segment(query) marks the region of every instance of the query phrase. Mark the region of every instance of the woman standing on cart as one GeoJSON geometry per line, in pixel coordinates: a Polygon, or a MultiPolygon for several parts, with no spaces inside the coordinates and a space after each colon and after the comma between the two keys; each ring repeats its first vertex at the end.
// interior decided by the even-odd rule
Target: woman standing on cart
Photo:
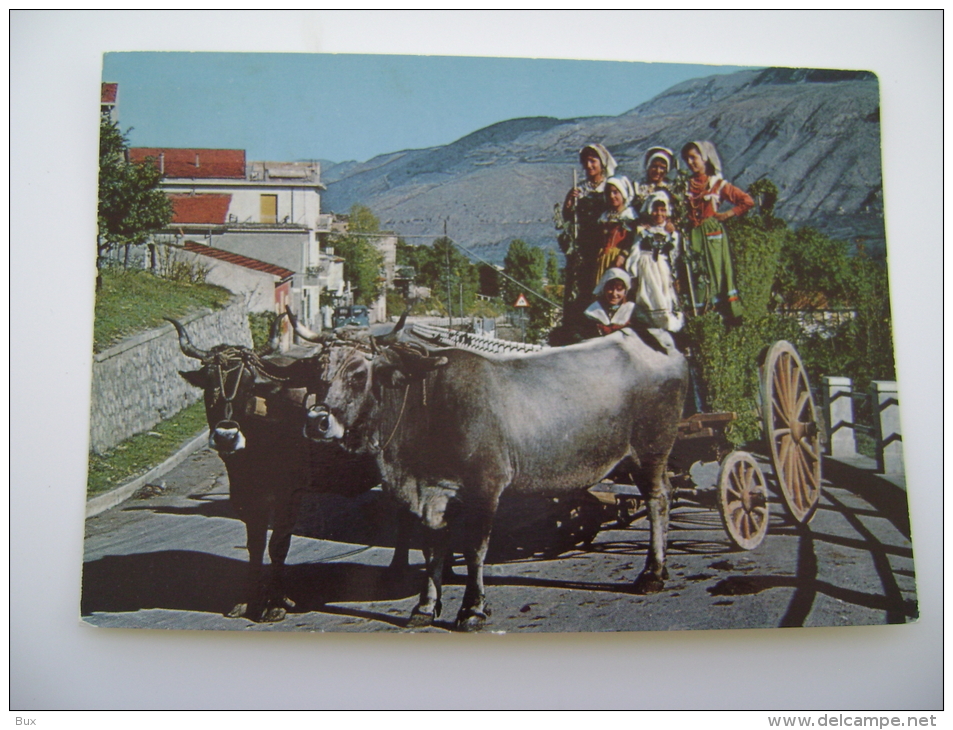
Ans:
{"type": "Polygon", "coordinates": [[[598,254],[592,285],[596,285],[607,269],[623,267],[633,244],[633,233],[637,223],[637,217],[631,205],[634,194],[633,186],[626,176],[616,176],[606,181],[605,194],[607,209],[599,218],[602,231],[602,245],[598,254]]]}
{"type": "Polygon", "coordinates": [[[745,191],[725,181],[722,177],[721,163],[714,145],[708,141],[697,141],[686,144],[680,153],[691,173],[686,193],[687,215],[691,226],[690,237],[692,250],[704,263],[707,285],[699,294],[698,307],[710,306],[721,310],[728,322],[740,320],[743,311],[735,283],[728,238],[722,223],[729,218],[742,215],[753,207],[754,201],[745,191]],[[733,206],[724,212],[719,210],[725,201],[733,206]]]}
{"type": "Polygon", "coordinates": [[[614,174],[617,164],[605,146],[599,143],[591,143],[580,149],[579,158],[586,178],[568,192],[562,208],[562,218],[568,228],[559,238],[560,245],[567,258],[564,299],[564,325],[571,327],[579,323],[589,299],[589,294],[596,279],[597,256],[603,242],[599,219],[607,208],[605,193],[606,181],[614,174]]]}
{"type": "Polygon", "coordinates": [[[635,195],[634,204],[637,209],[641,209],[650,195],[661,190],[669,190],[668,176],[670,172],[677,169],[677,161],[671,149],[656,146],[649,149],[645,154],[644,160],[645,170],[645,179],[635,184],[635,195]]]}

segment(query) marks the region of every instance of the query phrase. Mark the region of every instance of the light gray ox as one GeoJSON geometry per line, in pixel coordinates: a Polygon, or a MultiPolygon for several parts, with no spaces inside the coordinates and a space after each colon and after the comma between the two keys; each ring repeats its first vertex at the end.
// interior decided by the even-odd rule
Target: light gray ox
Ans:
{"type": "Polygon", "coordinates": [[[671,487],[665,475],[687,386],[687,366],[683,355],[626,330],[572,346],[510,356],[490,355],[462,349],[423,349],[404,333],[400,342],[370,352],[359,347],[333,346],[322,378],[327,389],[322,402],[309,410],[305,433],[314,440],[337,440],[350,450],[375,454],[386,490],[431,529],[426,530],[427,581],[408,625],[427,626],[440,614],[443,564],[448,547],[448,521],[458,524],[468,571],[465,594],[457,618],[458,629],[480,629],[489,615],[484,588],[484,561],[497,506],[503,490],[552,495],[583,489],[598,482],[627,456],[637,464],[637,482],[646,497],[650,522],[650,551],[634,590],[641,593],[661,591],[666,577],[665,556],[671,487]]]}

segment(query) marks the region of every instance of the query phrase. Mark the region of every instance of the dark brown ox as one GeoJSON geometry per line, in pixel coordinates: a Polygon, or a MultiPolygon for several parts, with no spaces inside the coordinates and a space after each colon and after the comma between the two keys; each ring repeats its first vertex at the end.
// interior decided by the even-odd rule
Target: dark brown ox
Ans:
{"type": "Polygon", "coordinates": [[[646,563],[634,586],[637,592],[659,591],[664,585],[670,489],[665,473],[687,386],[687,362],[678,351],[651,345],[629,329],[577,345],[508,357],[486,355],[459,349],[425,351],[403,342],[382,349],[373,356],[356,349],[332,348],[325,371],[326,391],[324,403],[309,410],[307,430],[311,438],[340,441],[352,450],[365,450],[376,455],[385,488],[428,526],[428,580],[410,620],[410,626],[428,625],[440,611],[442,565],[447,547],[448,521],[458,528],[468,569],[467,585],[456,625],[465,630],[479,629],[487,619],[483,574],[485,556],[497,506],[504,489],[517,494],[563,494],[596,484],[627,456],[633,460],[638,484],[647,499],[651,539],[646,563]]]}
{"type": "MultiPolygon", "coordinates": [[[[381,483],[374,459],[348,454],[338,446],[314,444],[304,437],[306,386],[312,382],[321,365],[317,358],[298,359],[260,355],[245,347],[221,344],[205,351],[194,346],[180,323],[170,319],[177,330],[182,353],[203,363],[199,370],[179,373],[191,384],[203,389],[210,434],[209,445],[222,458],[228,474],[231,505],[246,528],[249,568],[241,600],[227,615],[261,621],[280,621],[293,602],[286,597],[283,582],[284,566],[304,489],[352,496],[362,493],[381,483]],[[273,532],[267,544],[272,567],[268,576],[262,566],[269,525],[273,532]]],[[[280,317],[274,322],[268,353],[275,351],[280,317]]]]}

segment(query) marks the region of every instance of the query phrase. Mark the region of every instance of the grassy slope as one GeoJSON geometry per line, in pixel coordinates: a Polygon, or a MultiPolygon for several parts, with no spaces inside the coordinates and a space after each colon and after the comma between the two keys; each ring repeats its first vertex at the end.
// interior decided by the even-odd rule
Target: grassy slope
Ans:
{"type": "MultiPolygon", "coordinates": [[[[210,285],[176,282],[158,278],[145,271],[116,269],[103,271],[103,289],[97,293],[94,326],[94,351],[99,352],[129,336],[164,324],[163,316],[181,317],[200,308],[220,308],[232,297],[226,289],[210,285]]],[[[204,404],[200,401],[156,426],[153,430],[133,436],[102,455],[89,454],[88,495],[92,496],[120,485],[158,465],[174,453],[206,426],[204,404]]]]}
{"type": "Polygon", "coordinates": [[[104,454],[100,455],[90,453],[89,458],[87,493],[89,497],[119,486],[157,466],[171,456],[206,427],[204,402],[200,400],[169,419],[158,424],[152,430],[132,436],[104,454]]]}
{"type": "Polygon", "coordinates": [[[160,279],[145,271],[135,270],[105,270],[103,274],[103,289],[97,293],[94,324],[94,352],[100,352],[129,336],[164,324],[163,316],[180,317],[199,308],[218,308],[226,304],[232,294],[223,288],[204,284],[193,284],[160,279]]]}

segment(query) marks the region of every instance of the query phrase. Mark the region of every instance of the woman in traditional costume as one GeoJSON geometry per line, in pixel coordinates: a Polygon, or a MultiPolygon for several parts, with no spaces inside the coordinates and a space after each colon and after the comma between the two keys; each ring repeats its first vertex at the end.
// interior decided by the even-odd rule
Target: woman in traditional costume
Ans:
{"type": "Polygon", "coordinates": [[[598,283],[606,269],[623,267],[632,247],[634,229],[638,221],[631,205],[634,193],[633,187],[627,176],[610,177],[605,184],[605,194],[607,209],[598,219],[602,228],[603,242],[598,255],[593,284],[598,283]]]}
{"type": "Polygon", "coordinates": [[[754,201],[745,191],[725,181],[722,177],[721,163],[714,145],[707,140],[687,143],[681,150],[681,156],[692,174],[686,192],[687,217],[691,225],[691,249],[704,263],[707,282],[698,305],[720,308],[730,319],[739,319],[743,313],[735,283],[728,239],[722,223],[729,218],[742,215],[753,207],[754,201]],[[723,211],[719,210],[726,201],[733,207],[723,211]]]}
{"type": "Polygon", "coordinates": [[[669,190],[669,183],[667,178],[670,172],[677,170],[678,164],[674,154],[669,148],[656,146],[651,148],[646,152],[644,157],[645,175],[644,179],[635,185],[635,197],[634,202],[637,209],[641,208],[650,195],[660,190],[669,190]]]}
{"type": "Polygon", "coordinates": [[[590,288],[595,280],[596,260],[603,241],[599,218],[606,211],[605,183],[614,174],[617,163],[605,146],[599,143],[590,143],[579,151],[579,159],[586,176],[582,183],[572,188],[566,196],[562,209],[564,232],[559,238],[560,245],[567,258],[565,278],[564,309],[564,323],[578,322],[588,300],[590,288]]]}

